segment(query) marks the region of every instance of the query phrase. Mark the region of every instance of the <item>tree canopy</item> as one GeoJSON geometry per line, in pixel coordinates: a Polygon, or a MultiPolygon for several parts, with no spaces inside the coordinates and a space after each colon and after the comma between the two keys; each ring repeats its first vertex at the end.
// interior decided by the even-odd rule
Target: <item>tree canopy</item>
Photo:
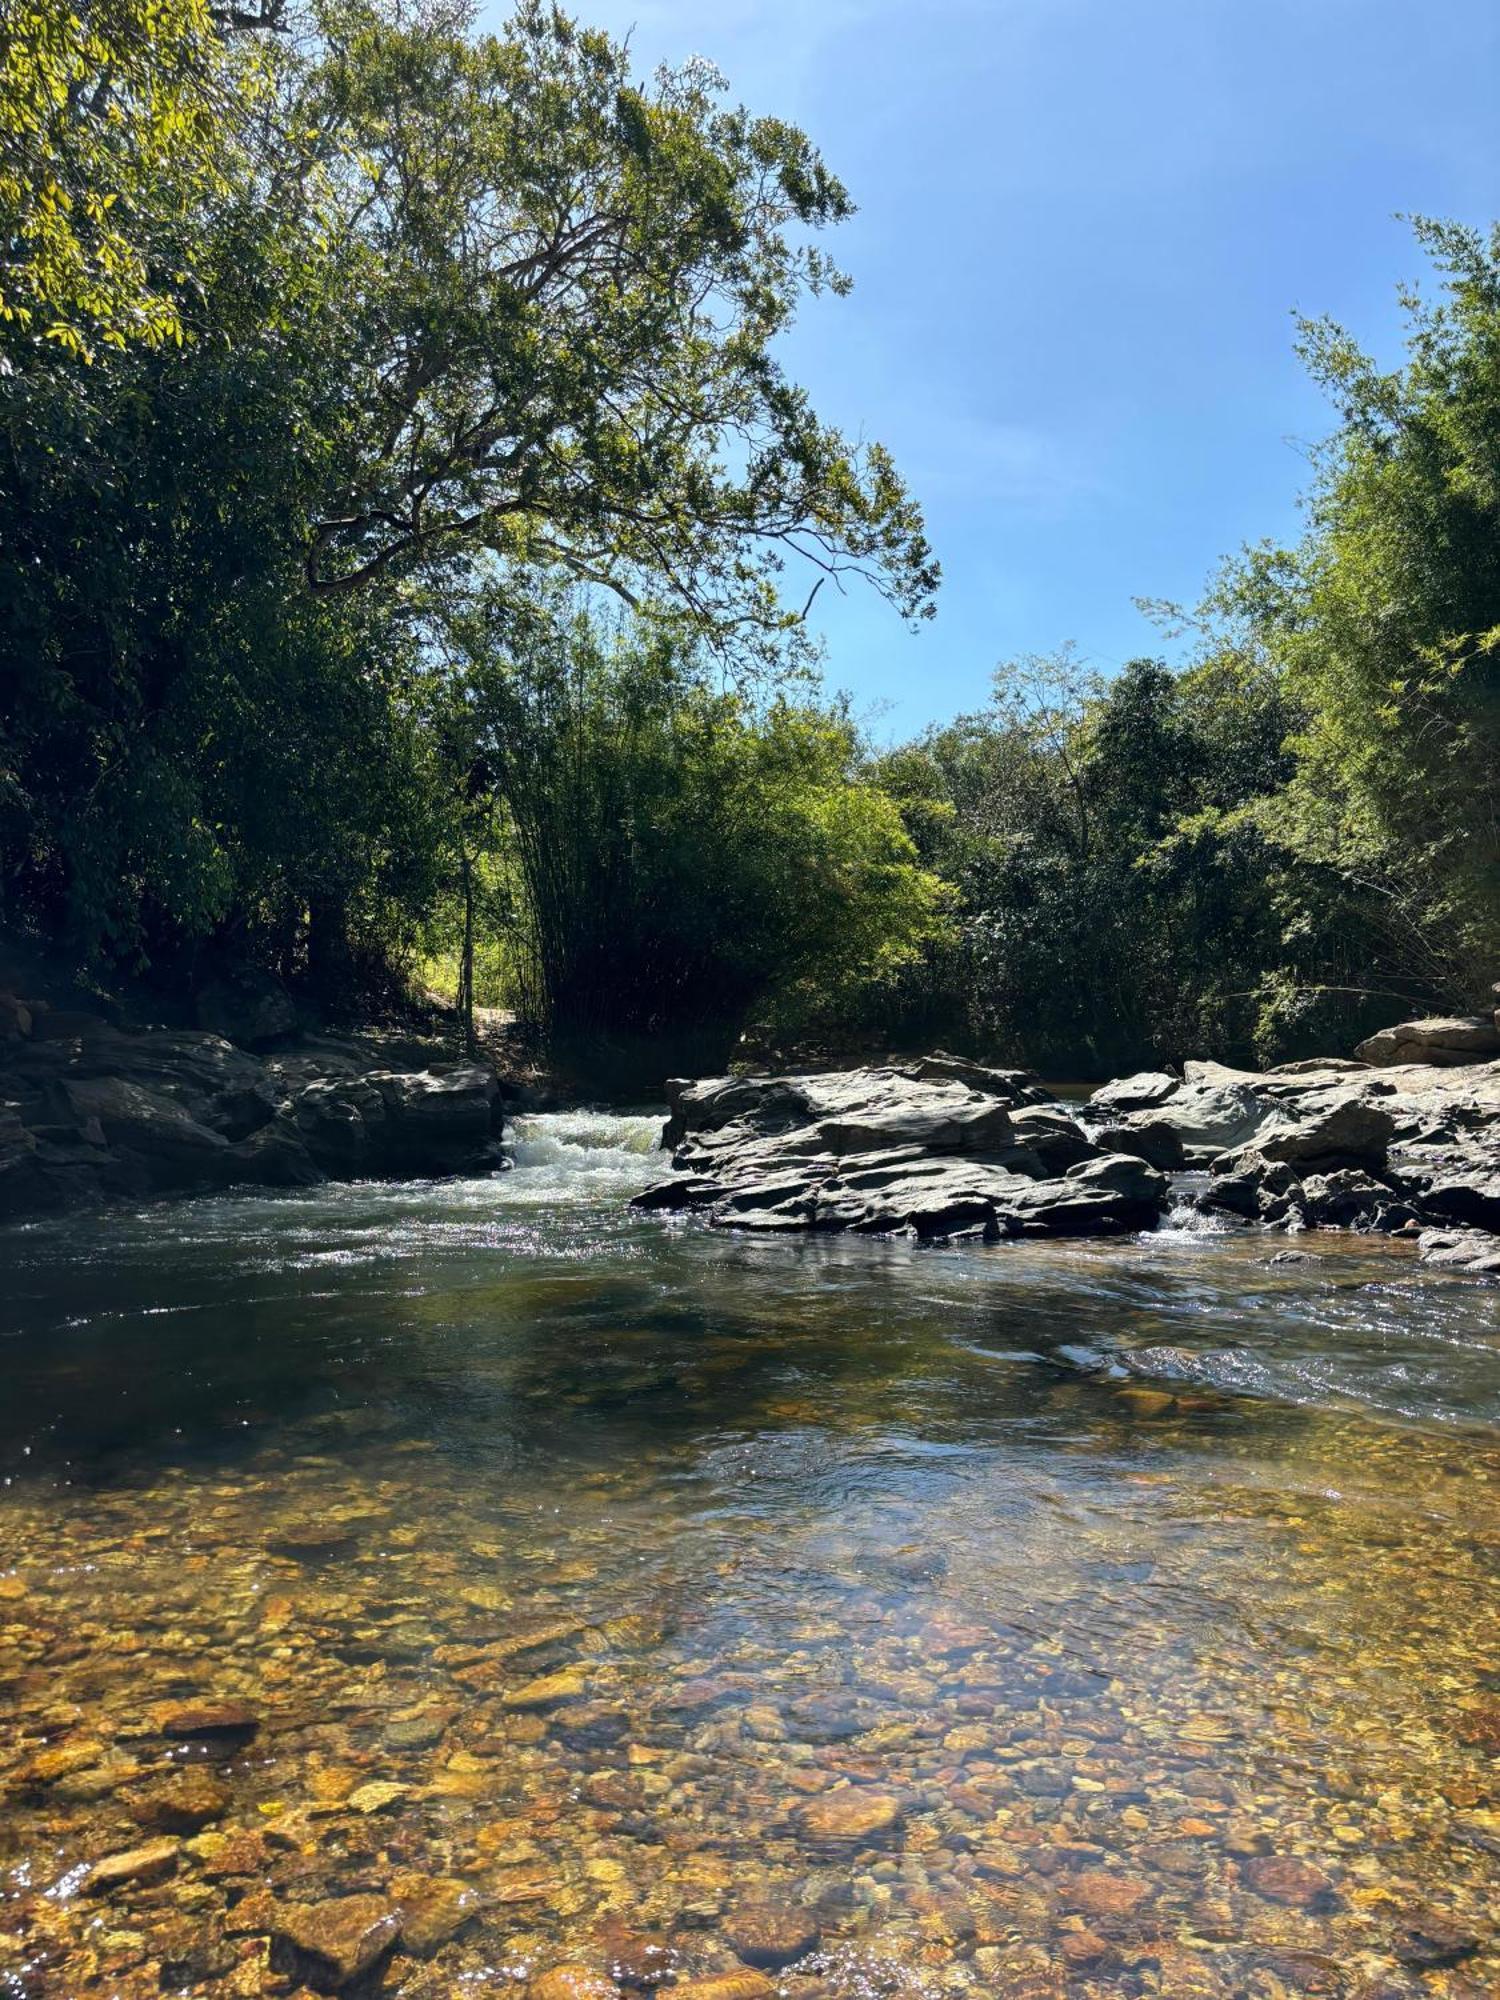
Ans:
{"type": "Polygon", "coordinates": [[[489,927],[489,977],[561,1033],[776,1032],[943,1038],[1072,1070],[1194,1054],[1297,1054],[1412,1006],[1482,1002],[1500,954],[1500,233],[1421,223],[1438,287],[1410,295],[1406,356],[1381,368],[1338,326],[1304,323],[1302,353],[1336,404],[1295,548],[1255,547],[1225,566],[1185,667],[1143,658],[1102,679],[1066,656],[1006,666],[988,707],[878,756],[816,680],[806,610],[824,582],[863,581],[909,621],[930,615],[939,576],[917,507],[883,449],[844,438],[785,371],[782,337],[809,299],[849,290],[822,238],[853,211],[849,194],[801,130],[737,106],[705,62],[640,77],[626,45],[534,0],[487,32],[466,0],[14,0],[0,38],[0,922],[93,971],[191,980],[214,955],[245,954],[326,996],[392,989],[459,936],[471,999],[476,925],[489,927]]]}
{"type": "Polygon", "coordinates": [[[733,674],[774,680],[807,655],[800,615],[818,579],[859,575],[909,617],[926,614],[938,578],[916,508],[879,447],[855,448],[820,420],[778,359],[775,342],[806,297],[847,287],[813,237],[851,211],[848,196],[800,131],[730,106],[705,65],[638,81],[624,46],[530,0],[495,35],[478,32],[468,7],[329,0],[276,35],[242,36],[242,12],[91,10],[54,21],[38,0],[6,47],[33,80],[34,117],[16,116],[8,137],[15,311],[0,323],[0,671],[6,691],[0,786],[3,915],[88,961],[166,962],[198,940],[281,931],[273,910],[301,905],[304,936],[281,954],[295,968],[397,874],[415,889],[438,869],[444,811],[412,803],[433,776],[417,684],[447,622],[479,587],[515,614],[555,575],[672,617],[733,674]],[[119,192],[94,215],[59,195],[50,236],[13,205],[50,173],[57,186],[119,192]],[[314,755],[349,782],[305,784],[314,755]]]}

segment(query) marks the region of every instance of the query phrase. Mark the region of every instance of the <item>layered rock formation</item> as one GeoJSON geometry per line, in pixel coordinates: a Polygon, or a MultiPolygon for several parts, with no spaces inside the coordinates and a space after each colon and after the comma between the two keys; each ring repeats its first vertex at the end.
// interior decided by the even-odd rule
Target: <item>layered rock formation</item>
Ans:
{"type": "Polygon", "coordinates": [[[1136,1154],[1100,1146],[1026,1076],[934,1056],[918,1063],[829,1074],[678,1082],[668,1085],[672,1116],[665,1133],[676,1174],[637,1198],[638,1207],[702,1210],[719,1226],[755,1231],[846,1230],[870,1234],[903,1231],[927,1240],[1119,1233],[1151,1226],[1167,1198],[1168,1181],[1136,1154]]]}
{"type": "MultiPolygon", "coordinates": [[[[396,1067],[376,1046],[348,1036],[308,1038],[282,1053],[255,1054],[212,1031],[123,1030],[94,1015],[58,1012],[11,1000],[0,1012],[0,1219],[31,1215],[99,1198],[201,1191],[240,1184],[303,1185],[333,1178],[437,1175],[480,1170],[498,1163],[501,1117],[498,1084],[486,1067],[426,1062],[419,1068],[396,1067]]],[[[263,995],[261,1011],[248,1017],[252,1031],[272,1019],[263,995]]]]}
{"type": "MultiPolygon", "coordinates": [[[[1051,1101],[1033,1077],[945,1058],[823,1075],[718,1078],[669,1085],[672,1114],[664,1135],[674,1173],[637,1199],[643,1208],[700,1210],[717,1226],[767,1232],[810,1230],[908,1234],[925,1241],[1119,1233],[1152,1227],[1173,1199],[1257,1225],[1357,1228],[1417,1235],[1433,1259],[1477,1270],[1494,1269],[1500,1220],[1500,1060],[1454,1062],[1424,1058],[1392,1067],[1339,1059],[1294,1063],[1259,1074],[1193,1061],[1181,1075],[1152,1071],[1104,1085],[1083,1105],[1051,1101]]],[[[1392,1031],[1398,1049],[1436,1046],[1392,1031]]]]}

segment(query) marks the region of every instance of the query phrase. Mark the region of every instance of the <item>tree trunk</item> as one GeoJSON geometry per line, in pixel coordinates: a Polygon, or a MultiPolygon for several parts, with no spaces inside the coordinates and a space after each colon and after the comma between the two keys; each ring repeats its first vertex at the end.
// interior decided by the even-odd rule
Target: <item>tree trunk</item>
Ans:
{"type": "Polygon", "coordinates": [[[321,1001],[336,1004],[348,998],[351,964],[347,922],[348,914],[347,897],[336,891],[311,898],[308,905],[307,968],[310,986],[321,1001]]]}
{"type": "Polygon", "coordinates": [[[461,866],[463,905],[463,929],[458,997],[465,1051],[472,1056],[477,1047],[474,1023],[474,899],[471,861],[466,850],[462,853],[461,866]]]}

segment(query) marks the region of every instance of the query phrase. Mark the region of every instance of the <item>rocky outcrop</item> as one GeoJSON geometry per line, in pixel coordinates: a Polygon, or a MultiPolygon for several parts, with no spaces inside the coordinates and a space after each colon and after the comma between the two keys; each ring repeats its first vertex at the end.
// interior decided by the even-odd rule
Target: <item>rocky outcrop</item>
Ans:
{"type": "Polygon", "coordinates": [[[277,1115],[284,1130],[298,1138],[319,1168],[338,1177],[436,1175],[493,1162],[493,1142],[497,1135],[495,1078],[478,1065],[417,1072],[373,1071],[355,1077],[309,1082],[296,1091],[277,1115]]]}
{"type": "Polygon", "coordinates": [[[1418,1241],[1423,1260],[1432,1264],[1473,1274],[1500,1277],[1500,1235],[1474,1230],[1450,1230],[1432,1229],[1422,1231],[1418,1241]]]}
{"type": "Polygon", "coordinates": [[[1362,1062],[1379,1067],[1414,1065],[1465,1066],[1488,1057],[1500,1056],[1500,1014],[1427,1018],[1401,1023],[1377,1033],[1358,1045],[1355,1053],[1362,1062]]]}
{"type": "Polygon", "coordinates": [[[719,1227],[766,1232],[827,1231],[911,1235],[923,1241],[1120,1233],[1153,1225],[1167,1197],[1167,1179],[1134,1154],[1112,1153],[1095,1143],[1025,1075],[935,1057],[907,1065],[814,1075],[712,1079],[668,1085],[671,1116],[665,1134],[675,1174],[636,1199],[642,1208],[703,1210],[719,1227]]]}
{"type": "Polygon", "coordinates": [[[1125,1134],[1170,1131],[1180,1145],[1180,1164],[1207,1164],[1227,1149],[1249,1144],[1270,1116],[1267,1102],[1248,1079],[1215,1063],[1189,1063],[1181,1079],[1164,1072],[1147,1072],[1100,1087],[1082,1111],[1096,1138],[1109,1130],[1118,1144],[1125,1134]]]}
{"type": "Polygon", "coordinates": [[[353,1038],[310,1038],[276,1056],[260,1056],[213,1032],[152,1029],[128,1032],[92,1014],[67,1014],[11,1000],[1,1011],[0,1084],[0,1221],[94,1200],[210,1190],[241,1184],[297,1187],[332,1177],[424,1176],[481,1170],[497,1163],[501,1117],[498,1084],[488,1068],[440,1061],[399,1069],[353,1038]]]}
{"type": "MultiPolygon", "coordinates": [[[[1500,1231],[1500,1061],[1463,1064],[1409,1064],[1384,1070],[1346,1063],[1301,1063],[1238,1079],[1260,1106],[1260,1120],[1248,1145],[1227,1149],[1210,1161],[1210,1184],[1196,1195],[1198,1206],[1262,1223],[1421,1233],[1425,1224],[1500,1231]]],[[[1170,1117],[1174,1098],[1157,1115],[1170,1117]]]]}
{"type": "Polygon", "coordinates": [[[1500,1232],[1500,1062],[1407,1065],[1389,1071],[1351,1060],[1301,1062],[1260,1073],[1190,1062],[1181,1077],[1155,1071],[1104,1086],[1082,1105],[1053,1101],[1025,1074],[934,1057],[918,1062],[829,1074],[718,1078],[670,1085],[672,1175],[637,1199],[641,1208],[702,1210],[716,1226],[764,1232],[837,1231],[904,1234],[922,1241],[1103,1234],[1151,1228],[1172,1198],[1256,1225],[1400,1232],[1422,1241],[1425,1254],[1455,1267],[1486,1274],[1497,1268],[1484,1232],[1500,1232]]]}

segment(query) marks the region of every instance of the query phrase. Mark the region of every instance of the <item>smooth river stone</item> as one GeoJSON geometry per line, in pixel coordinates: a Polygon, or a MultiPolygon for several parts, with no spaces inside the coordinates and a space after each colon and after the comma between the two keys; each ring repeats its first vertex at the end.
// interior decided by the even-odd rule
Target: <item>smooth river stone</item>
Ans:
{"type": "Polygon", "coordinates": [[[804,1956],[818,1945],[820,1932],[816,1921],[807,1910],[784,1905],[752,1904],[735,1911],[725,1925],[725,1935],[737,1953],[749,1966],[773,1971],[779,1970],[804,1956]]]}
{"type": "Polygon", "coordinates": [[[502,1707],[511,1710],[540,1710],[578,1699],[585,1693],[586,1677],[576,1669],[567,1669],[526,1683],[503,1694],[501,1698],[502,1707]]]}
{"type": "Polygon", "coordinates": [[[270,1926],[273,1937],[287,1942],[312,1963],[308,1982],[340,1991],[370,1970],[394,1945],[402,1929],[399,1913],[381,1896],[362,1894],[307,1904],[279,1903],[275,1907],[270,1926]]]}
{"type": "Polygon", "coordinates": [[[147,1784],[129,1802],[129,1812],[138,1823],[170,1833],[196,1833],[209,1823],[222,1817],[231,1802],[230,1790],[209,1770],[200,1764],[171,1771],[147,1784]]]}
{"type": "Polygon", "coordinates": [[[180,1706],[159,1712],[159,1726],[162,1734],[173,1739],[189,1739],[249,1736],[258,1731],[259,1719],[255,1712],[242,1703],[223,1702],[180,1706]]]}
{"type": "Polygon", "coordinates": [[[778,1989],[764,1974],[753,1971],[715,1975],[674,1985],[669,1990],[673,2000],[776,2000],[778,1989]]]}
{"type": "Polygon", "coordinates": [[[393,1878],[389,1887],[400,1911],[403,1950],[421,1957],[429,1957],[481,1912],[484,1900],[477,1889],[460,1879],[449,1877],[429,1877],[413,1874],[393,1878]]]}
{"type": "Polygon", "coordinates": [[[1315,1864],[1295,1856],[1274,1854],[1246,1861],[1243,1865],[1244,1878],[1255,1892],[1266,1899],[1300,1909],[1307,1909],[1324,1905],[1335,1895],[1334,1885],[1328,1875],[1315,1864]]]}
{"type": "Polygon", "coordinates": [[[833,1790],[810,1800],[798,1808],[798,1817],[805,1832],[817,1839],[844,1841],[866,1840],[892,1830],[900,1822],[902,1810],[899,1800],[890,1795],[855,1787],[833,1790]]]}
{"type": "Polygon", "coordinates": [[[612,1979],[590,1968],[576,1965],[562,1965],[545,1972],[530,1982],[526,1990],[528,2000],[619,2000],[620,1989],[612,1979]]]}
{"type": "Polygon", "coordinates": [[[125,1885],[143,1885],[160,1881],[175,1871],[181,1844],[177,1840],[164,1838],[133,1849],[105,1857],[90,1868],[82,1886],[85,1894],[106,1894],[125,1885]]]}
{"type": "Polygon", "coordinates": [[[1064,1893],[1067,1904],[1093,1918],[1117,1918],[1131,1915],[1151,1894],[1151,1884],[1139,1876],[1117,1875],[1098,1868],[1082,1872],[1064,1893]]]}

